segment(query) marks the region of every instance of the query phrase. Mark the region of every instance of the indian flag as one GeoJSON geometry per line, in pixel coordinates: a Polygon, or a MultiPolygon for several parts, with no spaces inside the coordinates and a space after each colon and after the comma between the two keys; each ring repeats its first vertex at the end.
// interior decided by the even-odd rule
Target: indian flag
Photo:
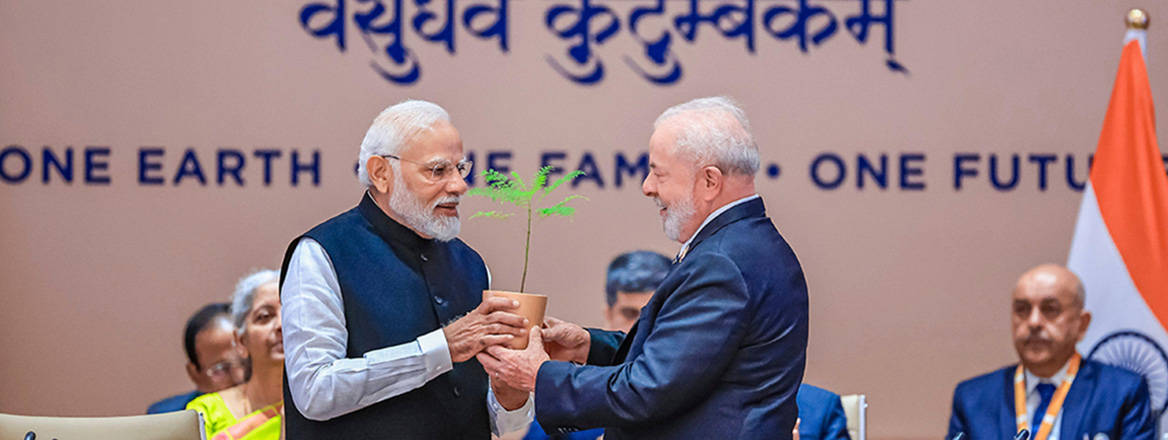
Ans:
{"type": "Polygon", "coordinates": [[[1168,312],[1168,179],[1157,142],[1153,102],[1143,55],[1144,33],[1142,29],[1128,30],[1113,90],[1079,213],[1067,266],[1082,279],[1087,293],[1086,307],[1093,315],[1092,322],[1078,350],[1089,359],[1120,366],[1144,375],[1148,382],[1152,400],[1152,410],[1160,421],[1160,433],[1166,427],[1164,411],[1168,397],[1168,312]]]}

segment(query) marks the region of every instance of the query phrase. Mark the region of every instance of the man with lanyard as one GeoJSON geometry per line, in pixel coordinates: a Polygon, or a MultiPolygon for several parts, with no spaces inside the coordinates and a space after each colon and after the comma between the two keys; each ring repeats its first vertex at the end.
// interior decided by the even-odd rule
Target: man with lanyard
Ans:
{"type": "Polygon", "coordinates": [[[1011,438],[1024,429],[1029,430],[1031,440],[1121,439],[1154,439],[1156,430],[1146,381],[1136,373],[1084,359],[1075,351],[1075,346],[1086,332],[1092,315],[1084,309],[1085,293],[1078,277],[1062,266],[1044,264],[1029,270],[1018,281],[1013,291],[1011,310],[1014,344],[1021,363],[961,382],[955,390],[947,439],[962,433],[970,440],[1011,438]]]}

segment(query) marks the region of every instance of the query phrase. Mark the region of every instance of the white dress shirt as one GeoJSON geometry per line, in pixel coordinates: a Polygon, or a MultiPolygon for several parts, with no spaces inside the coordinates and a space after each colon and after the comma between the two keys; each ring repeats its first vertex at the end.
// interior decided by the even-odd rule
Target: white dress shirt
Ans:
{"type": "Polygon", "coordinates": [[[760,197],[757,193],[734,201],[724,205],[707,216],[703,222],[699,227],[689,238],[683,245],[678,254],[678,260],[684,259],[694,238],[701,232],[703,228],[715,218],[726,211],[734,207],[760,197]]]}
{"type": "MultiPolygon", "coordinates": [[[[1029,425],[1034,418],[1034,414],[1041,400],[1041,397],[1037,390],[1038,383],[1049,383],[1055,386],[1057,391],[1057,387],[1061,385],[1067,374],[1067,370],[1069,366],[1069,361],[1056,374],[1049,378],[1042,378],[1034,374],[1028,369],[1024,369],[1026,388],[1027,423],[1029,430],[1029,425]]],[[[1062,409],[1060,408],[1052,425],[1052,429],[1047,438],[1049,440],[1055,440],[1059,438],[1062,416],[1062,409]]],[[[1032,432],[1030,438],[1035,438],[1038,432],[1032,432]]]]}
{"type": "MultiPolygon", "coordinates": [[[[418,388],[454,367],[442,328],[422,335],[413,341],[370,351],[357,358],[345,358],[348,337],[339,283],[330,258],[320,243],[305,237],[297,245],[289,262],[281,295],[284,345],[289,386],[294,406],[309,420],[322,421],[332,419],[418,388]]],[[[490,390],[486,399],[492,430],[496,435],[525,428],[533,418],[535,399],[529,398],[524,406],[513,411],[504,410],[490,390]]]]}

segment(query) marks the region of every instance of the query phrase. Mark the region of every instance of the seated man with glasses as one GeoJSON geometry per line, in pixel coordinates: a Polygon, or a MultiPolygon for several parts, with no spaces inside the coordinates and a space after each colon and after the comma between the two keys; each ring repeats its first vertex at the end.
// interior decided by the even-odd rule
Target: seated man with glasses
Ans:
{"type": "Polygon", "coordinates": [[[184,333],[184,347],[188,360],[186,367],[188,378],[196,385],[196,390],[164,399],[149,406],[147,413],[152,414],[183,410],[190,401],[202,394],[219,391],[236,385],[243,382],[245,374],[245,367],[242,359],[236,351],[234,343],[234,325],[230,322],[229,307],[227,303],[212,303],[201,308],[187,320],[184,333]]]}

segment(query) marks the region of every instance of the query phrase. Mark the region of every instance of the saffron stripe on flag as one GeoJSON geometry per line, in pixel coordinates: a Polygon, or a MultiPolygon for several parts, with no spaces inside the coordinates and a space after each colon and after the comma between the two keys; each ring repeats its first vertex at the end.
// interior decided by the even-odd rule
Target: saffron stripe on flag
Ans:
{"type": "Polygon", "coordinates": [[[1168,182],[1156,138],[1154,111],[1149,82],[1138,42],[1133,40],[1125,46],[1090,176],[1101,216],[1136,288],[1164,328],[1168,322],[1168,182]]]}

